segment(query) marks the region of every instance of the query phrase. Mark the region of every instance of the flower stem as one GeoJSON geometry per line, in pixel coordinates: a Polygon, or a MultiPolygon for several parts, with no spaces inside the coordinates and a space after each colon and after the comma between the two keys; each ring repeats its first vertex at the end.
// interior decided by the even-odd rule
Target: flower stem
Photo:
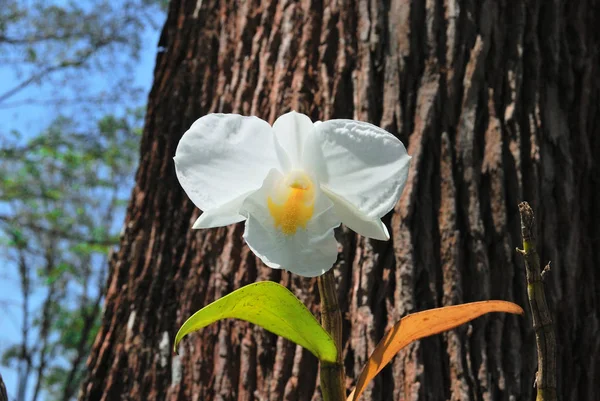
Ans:
{"type": "Polygon", "coordinates": [[[556,341],[552,319],[546,300],[542,278],[549,266],[541,272],[540,265],[540,259],[536,249],[536,242],[535,223],[533,211],[527,202],[521,202],[519,206],[523,243],[523,249],[516,250],[524,256],[526,269],[527,291],[533,318],[533,326],[535,331],[538,357],[538,370],[536,378],[537,394],[536,401],[557,401],[556,378],[556,341]]]}
{"type": "Polygon", "coordinates": [[[321,301],[321,322],[323,327],[332,336],[337,348],[337,362],[334,364],[321,362],[320,372],[321,390],[324,401],[345,401],[344,370],[342,360],[342,352],[341,348],[342,336],[342,319],[337,297],[334,274],[332,268],[330,270],[318,278],[318,284],[321,301]]]}

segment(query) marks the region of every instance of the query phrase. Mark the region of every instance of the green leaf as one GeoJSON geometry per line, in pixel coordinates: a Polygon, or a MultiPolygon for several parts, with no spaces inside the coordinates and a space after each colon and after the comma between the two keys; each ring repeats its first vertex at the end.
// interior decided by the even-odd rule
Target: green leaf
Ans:
{"type": "Polygon", "coordinates": [[[227,318],[235,318],[247,321],[260,326],[271,332],[287,339],[307,349],[323,362],[336,363],[337,351],[334,341],[300,300],[293,295],[287,288],[277,283],[269,281],[264,281],[245,286],[215,301],[194,314],[180,328],[175,338],[174,349],[175,353],[180,341],[188,334],[199,330],[219,320],[227,318]]]}

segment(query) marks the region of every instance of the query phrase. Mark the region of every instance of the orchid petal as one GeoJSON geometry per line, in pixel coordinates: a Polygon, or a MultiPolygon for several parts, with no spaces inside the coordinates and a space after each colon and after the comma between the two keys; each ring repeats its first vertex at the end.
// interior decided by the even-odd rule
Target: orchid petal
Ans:
{"type": "Polygon", "coordinates": [[[291,168],[299,169],[301,165],[304,143],[307,137],[314,134],[314,126],[309,117],[303,114],[292,111],[279,117],[272,126],[277,139],[282,148],[286,153],[291,163],[291,168]]]}
{"type": "Polygon", "coordinates": [[[315,173],[322,186],[346,201],[370,220],[381,218],[393,208],[398,200],[406,182],[410,163],[410,159],[403,144],[395,137],[386,131],[369,123],[350,120],[329,120],[316,125],[314,138],[308,138],[303,159],[304,164],[314,166],[315,173]]]}
{"type": "Polygon", "coordinates": [[[243,219],[233,205],[239,207],[242,203],[239,197],[260,188],[265,177],[271,168],[280,166],[275,150],[273,130],[269,124],[256,117],[246,117],[234,114],[209,114],[197,120],[183,136],[177,148],[174,160],[177,176],[182,187],[195,205],[209,214],[201,218],[195,225],[199,227],[212,227],[216,224],[229,224],[243,219]]]}
{"type": "Polygon", "coordinates": [[[389,233],[387,228],[379,218],[371,219],[343,198],[329,190],[328,188],[321,186],[322,191],[329,197],[333,204],[335,213],[344,224],[351,229],[362,236],[379,240],[386,241],[390,239],[389,233]]]}
{"type": "Polygon", "coordinates": [[[247,196],[254,191],[249,191],[218,207],[204,211],[201,215],[195,222],[192,227],[194,229],[201,229],[219,227],[237,223],[246,220],[245,216],[239,214],[242,205],[247,196]]]}

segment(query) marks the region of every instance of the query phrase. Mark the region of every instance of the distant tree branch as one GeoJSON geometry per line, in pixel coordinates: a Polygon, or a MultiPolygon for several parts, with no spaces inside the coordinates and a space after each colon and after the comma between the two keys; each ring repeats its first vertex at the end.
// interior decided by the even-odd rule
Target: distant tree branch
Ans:
{"type": "Polygon", "coordinates": [[[47,99],[29,98],[13,102],[0,104],[0,109],[18,108],[17,107],[36,105],[43,106],[51,105],[54,106],[58,105],[75,104],[96,104],[100,102],[118,102],[120,94],[116,94],[109,96],[104,94],[100,94],[95,96],[87,96],[68,98],[51,98],[47,99]]]}
{"type": "MultiPolygon", "coordinates": [[[[57,291],[57,287],[56,280],[49,285],[47,294],[42,307],[42,315],[38,337],[41,339],[41,343],[39,355],[39,362],[37,368],[37,379],[34,389],[34,393],[31,399],[33,401],[37,401],[38,397],[40,393],[48,362],[49,340],[50,330],[53,319],[53,308],[56,301],[57,291]]],[[[49,277],[55,269],[55,245],[52,239],[46,248],[46,263],[45,270],[49,277]]]]}
{"type": "Polygon", "coordinates": [[[73,67],[81,65],[82,61],[78,61],[74,62],[65,62],[55,65],[48,67],[24,80],[12,88],[0,95],[0,104],[9,98],[13,96],[28,86],[38,81],[45,76],[56,71],[69,67],[73,67]]]}
{"type": "Polygon", "coordinates": [[[0,215],[0,221],[13,225],[18,225],[34,231],[41,232],[53,237],[68,240],[82,242],[92,245],[107,246],[113,246],[118,244],[118,240],[109,238],[99,239],[95,239],[87,237],[77,232],[70,232],[65,230],[61,230],[55,227],[46,227],[30,222],[23,223],[18,221],[13,217],[10,216],[0,215]]]}
{"type": "Polygon", "coordinates": [[[5,43],[13,45],[21,45],[32,44],[38,42],[55,40],[56,41],[73,40],[71,39],[82,38],[87,35],[77,34],[65,34],[59,35],[55,33],[47,33],[39,36],[39,34],[27,36],[21,38],[11,37],[4,35],[0,35],[0,43],[5,43]]]}
{"type": "MultiPolygon", "coordinates": [[[[103,292],[99,291],[96,297],[95,297],[91,311],[87,311],[87,305],[80,305],[80,309],[82,312],[83,325],[79,339],[76,348],[75,356],[70,360],[70,368],[65,385],[62,397],[62,401],[70,401],[77,389],[78,382],[75,379],[88,352],[87,346],[90,335],[93,329],[96,318],[100,310],[100,306],[103,296],[103,292]]],[[[103,281],[100,286],[104,286],[103,281]]]]}
{"type": "Polygon", "coordinates": [[[16,94],[28,86],[40,80],[46,76],[54,72],[70,68],[82,66],[90,57],[110,43],[107,41],[101,41],[96,43],[93,47],[89,49],[82,55],[76,59],[72,60],[64,60],[57,64],[49,66],[36,73],[35,73],[12,88],[6,91],[2,94],[0,94],[0,104],[16,94]]]}
{"type": "Polygon", "coordinates": [[[31,354],[28,344],[28,340],[30,328],[29,307],[29,298],[31,294],[31,283],[28,266],[25,257],[23,249],[19,249],[18,266],[21,285],[22,299],[22,310],[23,318],[21,328],[21,339],[19,361],[20,359],[20,365],[18,377],[17,394],[17,401],[24,401],[27,389],[27,386],[33,365],[31,354]]]}

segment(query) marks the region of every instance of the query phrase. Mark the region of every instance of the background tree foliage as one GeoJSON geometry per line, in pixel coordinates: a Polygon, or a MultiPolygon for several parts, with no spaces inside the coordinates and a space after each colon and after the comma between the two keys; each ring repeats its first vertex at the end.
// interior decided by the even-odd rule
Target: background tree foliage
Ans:
{"type": "Polygon", "coordinates": [[[37,0],[25,2],[17,0],[4,0],[0,9],[0,65],[9,66],[19,73],[19,79],[0,95],[0,107],[12,106],[35,102],[53,105],[74,101],[78,103],[122,102],[133,94],[131,84],[130,67],[135,63],[140,50],[143,29],[149,25],[157,29],[157,15],[161,0],[128,0],[120,2],[106,0],[66,1],[49,1],[37,0]],[[7,103],[30,84],[56,84],[56,96],[48,99],[40,99],[34,96],[18,103],[7,103]],[[82,79],[83,74],[94,74],[94,78],[102,80],[109,84],[92,91],[90,79],[82,79]]]}
{"type": "Polygon", "coordinates": [[[40,132],[22,132],[18,129],[0,128],[0,241],[1,255],[0,280],[3,288],[18,288],[19,299],[7,299],[6,294],[0,294],[2,312],[0,352],[2,365],[17,371],[17,388],[8,388],[9,400],[71,400],[76,396],[88,352],[97,330],[104,292],[107,260],[118,238],[138,156],[139,128],[143,120],[142,93],[134,86],[131,74],[138,60],[144,29],[156,29],[162,18],[163,2],[144,0],[67,2],[6,0],[0,8],[0,66],[17,78],[0,91],[0,109],[15,108],[37,104],[56,116],[48,127],[40,127],[40,132]],[[19,336],[6,339],[6,329],[10,323],[19,325],[19,336]]]}

